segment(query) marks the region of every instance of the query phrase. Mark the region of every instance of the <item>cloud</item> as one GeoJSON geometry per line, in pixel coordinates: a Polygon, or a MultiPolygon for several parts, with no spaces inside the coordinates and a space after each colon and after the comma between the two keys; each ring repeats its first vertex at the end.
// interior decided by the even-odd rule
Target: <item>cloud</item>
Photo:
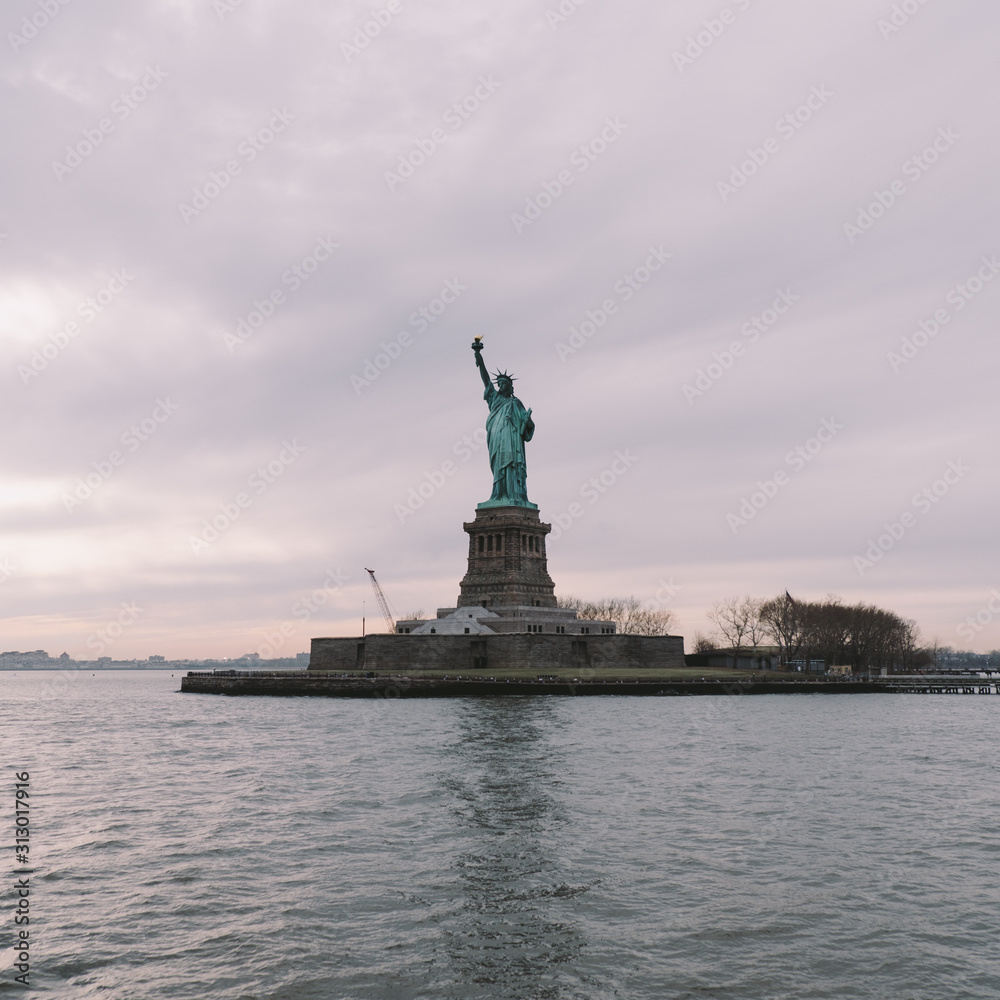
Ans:
{"type": "MultiPolygon", "coordinates": [[[[639,459],[551,549],[550,570],[560,592],[653,594],[662,579],[675,578],[684,633],[694,635],[710,602],[731,592],[837,594],[888,605],[947,642],[997,585],[989,500],[996,488],[992,367],[997,289],[989,282],[958,312],[947,296],[999,250],[993,160],[997,71],[988,51],[1000,15],[968,0],[925,6],[887,33],[893,7],[850,0],[818,12],[786,0],[734,2],[721,31],[720,4],[587,3],[559,22],[531,3],[402,1],[374,30],[371,5],[139,2],[66,6],[4,60],[0,178],[11,197],[0,214],[5,445],[3,559],[9,559],[7,645],[86,653],[85,640],[128,600],[144,607],[113,655],[241,655],[339,566],[350,576],[300,635],[356,633],[371,564],[397,608],[453,604],[467,549],[461,526],[491,487],[487,459],[454,451],[486,418],[469,342],[482,334],[489,366],[513,369],[538,429],[528,449],[529,493],[550,520],[624,448],[639,459]],[[974,470],[863,579],[851,559],[954,458],[974,470]],[[828,417],[845,428],[735,537],[725,516],[828,417]],[[188,541],[293,439],[305,449],[208,549],[196,556],[188,541]],[[77,509],[63,501],[165,397],[178,407],[77,509]],[[458,472],[402,525],[393,505],[450,458],[458,472]],[[950,321],[897,371],[888,356],[945,305],[950,321]],[[570,358],[556,350],[609,297],[620,305],[570,358]],[[626,302],[614,288],[646,261],[651,245],[672,255],[626,302]],[[797,301],[754,339],[741,331],[787,288],[797,301]],[[853,241],[846,230],[898,180],[906,187],[853,241]],[[546,191],[551,199],[520,232],[513,218],[546,191]],[[441,312],[424,315],[450,281],[464,288],[441,312]],[[711,364],[721,367],[701,397],[683,393],[711,364]],[[354,380],[383,353],[388,361],[360,392],[354,380]],[[401,184],[386,181],[403,160],[413,169],[401,184]],[[690,36],[701,54],[678,70],[690,36]],[[931,160],[941,129],[957,137],[931,160]],[[338,244],[324,261],[314,257],[321,240],[338,244]],[[102,298],[123,269],[130,281],[102,298]],[[723,199],[736,170],[744,183],[723,199]]],[[[977,634],[977,649],[1000,647],[994,624],[977,634]]],[[[18,32],[29,7],[6,16],[5,32],[18,32]]]]}

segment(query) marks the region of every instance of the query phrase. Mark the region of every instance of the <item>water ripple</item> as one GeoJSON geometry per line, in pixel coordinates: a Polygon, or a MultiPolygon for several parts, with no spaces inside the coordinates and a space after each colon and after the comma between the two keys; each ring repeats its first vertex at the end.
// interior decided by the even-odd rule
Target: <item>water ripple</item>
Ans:
{"type": "MultiPolygon", "coordinates": [[[[1000,966],[993,954],[1000,929],[1000,841],[996,834],[997,767],[993,745],[995,700],[879,697],[642,699],[508,698],[382,702],[180,696],[176,677],[153,672],[74,677],[55,694],[42,676],[0,674],[5,717],[2,758],[32,772],[34,976],[42,996],[78,1000],[432,1000],[780,1000],[943,1000],[1000,996],[1000,966]]],[[[0,961],[0,995],[12,994],[10,949],[0,961]]]]}

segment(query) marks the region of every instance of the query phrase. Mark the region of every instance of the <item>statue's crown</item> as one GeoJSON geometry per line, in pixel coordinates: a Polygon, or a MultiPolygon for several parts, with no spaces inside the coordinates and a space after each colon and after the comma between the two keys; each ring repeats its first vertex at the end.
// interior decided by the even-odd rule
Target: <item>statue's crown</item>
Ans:
{"type": "Polygon", "coordinates": [[[505,371],[502,372],[498,371],[495,373],[495,377],[498,381],[501,378],[506,378],[512,382],[515,380],[515,377],[511,374],[505,371]]]}

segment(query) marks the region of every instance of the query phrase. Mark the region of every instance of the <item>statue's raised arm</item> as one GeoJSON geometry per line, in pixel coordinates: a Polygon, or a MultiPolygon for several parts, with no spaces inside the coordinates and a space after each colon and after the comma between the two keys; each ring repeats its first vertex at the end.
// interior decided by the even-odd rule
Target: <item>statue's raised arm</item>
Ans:
{"type": "Polygon", "coordinates": [[[476,363],[485,388],[489,389],[491,385],[491,381],[489,375],[482,358],[482,352],[483,346],[480,338],[476,337],[473,342],[472,349],[474,350],[476,363]]]}
{"type": "Polygon", "coordinates": [[[494,385],[483,361],[481,338],[477,337],[472,344],[478,369],[485,389],[484,398],[490,409],[486,426],[489,457],[494,480],[492,494],[489,500],[478,507],[518,506],[538,509],[528,500],[526,492],[526,468],[524,444],[532,438],[535,429],[531,414],[513,394],[513,376],[506,372],[497,372],[494,385]]]}

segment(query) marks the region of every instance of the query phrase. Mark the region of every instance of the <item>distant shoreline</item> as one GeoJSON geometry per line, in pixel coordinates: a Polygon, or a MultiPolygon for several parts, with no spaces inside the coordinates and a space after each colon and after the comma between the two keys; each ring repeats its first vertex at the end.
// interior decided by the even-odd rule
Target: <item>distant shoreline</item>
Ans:
{"type": "Polygon", "coordinates": [[[140,672],[173,671],[190,669],[190,664],[185,663],[182,667],[157,665],[149,667],[133,666],[117,666],[109,667],[84,664],[71,666],[41,666],[37,667],[19,666],[0,666],[0,672],[6,672],[10,673],[17,672],[29,673],[48,672],[74,672],[97,671],[106,672],[119,671],[140,672]]]}
{"type": "Polygon", "coordinates": [[[253,672],[266,672],[278,670],[291,671],[302,669],[293,659],[279,660],[275,666],[275,661],[266,661],[267,666],[253,667],[241,662],[234,666],[234,661],[216,660],[188,660],[147,663],[143,661],[102,664],[85,661],[70,661],[66,663],[50,662],[37,665],[21,664],[0,664],[0,672],[18,672],[31,673],[35,672],[132,671],[140,672],[161,671],[219,670],[234,669],[253,672]]]}

